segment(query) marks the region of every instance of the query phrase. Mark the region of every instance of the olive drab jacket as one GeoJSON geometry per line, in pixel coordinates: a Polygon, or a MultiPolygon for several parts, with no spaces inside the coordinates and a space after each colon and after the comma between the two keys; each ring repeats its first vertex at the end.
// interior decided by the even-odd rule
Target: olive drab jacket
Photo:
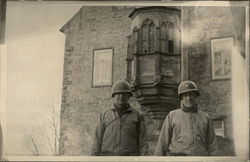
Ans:
{"type": "Polygon", "coordinates": [[[100,115],[99,123],[97,124],[96,131],[94,137],[91,151],[91,155],[96,156],[133,156],[148,155],[148,147],[146,127],[144,117],[135,110],[129,106],[121,116],[118,113],[117,109],[114,107],[106,111],[100,115]]]}
{"type": "Polygon", "coordinates": [[[181,108],[170,112],[167,116],[162,127],[158,142],[155,151],[155,155],[160,156],[205,156],[216,155],[217,146],[216,137],[210,118],[207,114],[195,108],[190,111],[189,109],[181,108]]]}

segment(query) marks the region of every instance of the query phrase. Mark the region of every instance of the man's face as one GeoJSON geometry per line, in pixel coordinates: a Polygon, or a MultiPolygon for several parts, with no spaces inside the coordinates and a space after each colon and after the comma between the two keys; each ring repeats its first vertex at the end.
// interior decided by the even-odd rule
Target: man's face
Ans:
{"type": "Polygon", "coordinates": [[[190,108],[196,105],[197,93],[193,91],[189,91],[191,92],[187,92],[182,94],[182,98],[181,100],[184,107],[190,108]]]}
{"type": "Polygon", "coordinates": [[[131,93],[123,92],[121,93],[116,93],[114,97],[115,97],[115,103],[118,108],[125,106],[128,104],[128,101],[131,95],[129,94],[131,93]]]}

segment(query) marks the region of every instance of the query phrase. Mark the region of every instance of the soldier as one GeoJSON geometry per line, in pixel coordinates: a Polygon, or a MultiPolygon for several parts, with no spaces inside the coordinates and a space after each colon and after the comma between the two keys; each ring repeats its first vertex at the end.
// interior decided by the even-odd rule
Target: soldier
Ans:
{"type": "Polygon", "coordinates": [[[115,102],[111,109],[109,109],[101,113],[96,129],[94,137],[92,146],[91,155],[96,156],[140,156],[148,154],[148,147],[146,127],[144,117],[137,111],[132,108],[128,103],[128,101],[132,94],[129,83],[125,81],[117,81],[112,88],[112,95],[115,99],[115,102]]]}
{"type": "Polygon", "coordinates": [[[197,87],[195,83],[191,81],[184,81],[179,85],[178,90],[179,99],[181,100],[181,108],[170,112],[167,116],[163,124],[155,151],[155,155],[160,156],[207,156],[216,155],[217,146],[216,137],[212,124],[210,117],[206,113],[201,111],[198,107],[196,101],[197,97],[201,95],[200,94],[197,87]]]}

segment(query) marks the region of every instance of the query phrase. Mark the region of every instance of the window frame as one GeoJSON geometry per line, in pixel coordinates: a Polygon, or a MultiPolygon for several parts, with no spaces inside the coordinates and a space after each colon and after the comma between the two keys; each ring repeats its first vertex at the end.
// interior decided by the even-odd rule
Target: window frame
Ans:
{"type": "Polygon", "coordinates": [[[226,54],[222,56],[226,56],[230,58],[230,72],[232,69],[232,64],[231,66],[232,60],[231,55],[232,57],[232,51],[233,47],[235,44],[235,38],[232,36],[224,36],[226,37],[221,37],[211,38],[210,41],[210,45],[211,63],[211,79],[214,80],[231,79],[231,71],[229,75],[224,75],[225,64],[221,65],[221,68],[223,72],[223,74],[216,74],[216,62],[215,64],[216,59],[215,56],[217,52],[224,52],[226,50],[230,50],[229,56],[226,55],[226,54]],[[220,51],[216,51],[214,48],[219,41],[219,43],[228,42],[226,41],[230,41],[231,45],[224,48],[220,51]]]}
{"type": "MultiPolygon", "coordinates": [[[[112,47],[106,47],[108,48],[103,48],[93,49],[92,62],[92,79],[91,86],[92,88],[101,87],[108,87],[112,86],[113,82],[113,66],[114,52],[114,48],[112,47]],[[111,66],[110,70],[111,70],[110,74],[109,83],[105,84],[97,84],[95,81],[96,77],[95,79],[95,70],[96,68],[95,64],[96,66],[95,62],[98,61],[94,59],[96,59],[95,56],[96,55],[98,51],[102,51],[104,52],[106,50],[112,50],[108,53],[103,53],[106,54],[111,54],[110,59],[111,57],[111,66]]],[[[107,57],[106,55],[105,57],[107,57]]]]}
{"type": "Polygon", "coordinates": [[[214,117],[212,120],[213,126],[215,133],[217,136],[221,136],[225,138],[226,136],[225,124],[226,116],[216,116],[218,117],[214,117]],[[213,123],[217,121],[218,122],[219,120],[220,124],[220,128],[215,128],[214,124],[216,123],[213,123]],[[222,132],[222,134],[220,135],[216,133],[218,132],[222,132]]]}

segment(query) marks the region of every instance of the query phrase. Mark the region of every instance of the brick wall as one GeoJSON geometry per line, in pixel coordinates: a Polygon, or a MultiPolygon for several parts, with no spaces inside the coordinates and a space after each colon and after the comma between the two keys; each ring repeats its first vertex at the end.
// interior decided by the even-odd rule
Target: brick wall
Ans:
{"type": "Polygon", "coordinates": [[[234,8],[226,7],[189,7],[184,9],[188,14],[186,18],[188,21],[188,29],[186,30],[188,38],[188,57],[189,79],[190,79],[198,83],[201,91],[201,96],[199,101],[199,105],[201,105],[201,108],[208,113],[213,117],[221,115],[225,115],[227,117],[225,122],[226,136],[232,139],[232,130],[231,97],[231,79],[217,80],[212,80],[211,63],[211,53],[210,40],[213,38],[225,37],[232,36],[236,39],[236,43],[243,48],[244,46],[244,38],[245,34],[244,29],[244,19],[241,17],[244,16],[244,8],[240,7],[232,7],[234,8]]]}
{"type": "Polygon", "coordinates": [[[93,49],[112,47],[114,48],[113,73],[113,81],[125,79],[126,75],[126,71],[127,41],[127,37],[131,31],[130,26],[131,21],[128,16],[132,9],[133,8],[95,7],[83,7],[66,26],[62,28],[66,35],[64,69],[63,97],[61,115],[61,131],[60,154],[69,155],[89,155],[95,126],[100,113],[111,106],[112,102],[111,95],[111,87],[92,88],[92,65],[93,49]]]}

